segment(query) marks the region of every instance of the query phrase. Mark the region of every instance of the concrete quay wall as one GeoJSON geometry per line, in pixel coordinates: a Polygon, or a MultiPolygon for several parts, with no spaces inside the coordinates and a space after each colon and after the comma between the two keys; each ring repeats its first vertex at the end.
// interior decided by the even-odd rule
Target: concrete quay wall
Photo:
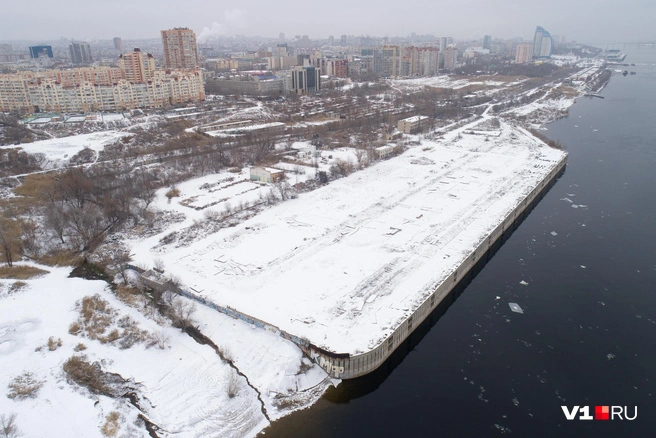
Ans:
{"type": "Polygon", "coordinates": [[[513,225],[538,202],[555,182],[565,169],[567,156],[564,156],[544,178],[513,210],[479,245],[447,278],[437,285],[433,293],[379,345],[368,352],[356,355],[336,354],[317,348],[311,344],[307,347],[301,346],[304,351],[332,377],[343,379],[350,379],[359,377],[372,372],[382,365],[392,354],[432,312],[452,291],[461,279],[467,275],[482,257],[486,257],[488,253],[503,236],[509,234],[513,231],[513,225]]]}

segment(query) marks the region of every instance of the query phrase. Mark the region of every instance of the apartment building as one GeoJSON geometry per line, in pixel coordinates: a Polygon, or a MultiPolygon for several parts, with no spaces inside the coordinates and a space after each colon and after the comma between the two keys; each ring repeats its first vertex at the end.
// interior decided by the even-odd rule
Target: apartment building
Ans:
{"type": "Polygon", "coordinates": [[[18,111],[23,113],[42,112],[46,111],[61,112],[116,111],[138,108],[158,108],[181,103],[204,100],[203,78],[200,70],[190,71],[155,71],[152,80],[140,83],[132,83],[122,77],[120,69],[104,67],[96,69],[78,69],[62,71],[54,71],[30,72],[0,75],[0,111],[18,111]]]}
{"type": "Polygon", "coordinates": [[[439,57],[438,59],[439,50],[435,47],[403,47],[395,45],[386,45],[380,49],[373,49],[374,67],[374,72],[384,77],[399,77],[428,76],[437,74],[439,57]]]}
{"type": "Polygon", "coordinates": [[[516,48],[516,54],[515,63],[520,64],[525,64],[531,62],[533,57],[533,44],[518,44],[516,48]]]}
{"type": "Polygon", "coordinates": [[[156,70],[154,57],[151,54],[142,52],[139,48],[135,48],[132,52],[126,53],[119,56],[119,67],[122,72],[122,78],[132,83],[139,83],[146,82],[153,79],[156,70]]]}
{"type": "Polygon", "coordinates": [[[196,37],[195,33],[191,30],[187,28],[176,28],[169,30],[162,30],[161,33],[166,69],[193,69],[197,68],[199,64],[198,59],[196,37]]]}
{"type": "Polygon", "coordinates": [[[453,46],[450,46],[445,49],[443,60],[444,58],[444,69],[451,71],[455,69],[457,65],[458,52],[457,48],[453,46]]]}

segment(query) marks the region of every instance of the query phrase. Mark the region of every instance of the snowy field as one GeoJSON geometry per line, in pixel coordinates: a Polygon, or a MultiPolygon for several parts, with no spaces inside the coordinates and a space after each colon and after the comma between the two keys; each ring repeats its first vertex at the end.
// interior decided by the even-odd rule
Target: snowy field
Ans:
{"type": "Polygon", "coordinates": [[[445,88],[458,89],[473,85],[483,85],[491,87],[497,87],[506,84],[506,82],[486,80],[488,81],[471,81],[467,79],[454,79],[448,75],[442,75],[440,76],[436,76],[411,79],[394,80],[390,81],[392,85],[400,88],[411,89],[415,89],[427,86],[439,88],[445,88]]]}
{"type": "MultiPolygon", "coordinates": [[[[106,145],[113,142],[121,137],[130,134],[116,131],[105,131],[103,132],[76,135],[67,137],[42,140],[30,143],[23,143],[19,147],[29,154],[37,155],[43,157],[43,167],[47,169],[60,167],[68,163],[71,157],[87,147],[97,152],[102,151],[106,145]]],[[[6,148],[14,148],[18,146],[6,146],[6,148]]]]}
{"type": "Polygon", "coordinates": [[[382,162],[295,199],[277,205],[234,227],[223,229],[186,247],[156,244],[158,239],[150,239],[132,247],[138,262],[150,266],[156,258],[164,262],[166,272],[181,279],[183,285],[220,305],[229,306],[273,324],[290,333],[307,338],[312,343],[338,353],[359,353],[375,347],[430,294],[542,179],[563,158],[564,153],[548,147],[524,131],[502,122],[500,132],[492,136],[463,134],[477,125],[478,121],[447,134],[438,142],[424,141],[397,158],[382,162]]]}
{"type": "Polygon", "coordinates": [[[198,308],[195,318],[201,331],[218,345],[248,379],[238,374],[208,346],[200,344],[156,316],[145,317],[142,312],[119,301],[103,282],[68,277],[71,268],[41,267],[51,272],[40,278],[28,280],[21,290],[12,290],[13,280],[0,280],[0,388],[9,395],[8,385],[17,377],[28,371],[41,386],[33,398],[0,396],[0,413],[15,414],[18,427],[25,437],[104,437],[101,431],[111,412],[118,412],[119,429],[115,436],[148,437],[146,429],[135,424],[139,413],[158,426],[159,437],[253,437],[271,421],[291,411],[313,404],[332,383],[319,367],[310,363],[296,346],[280,337],[204,308],[198,308]],[[147,337],[157,335],[161,345],[151,346],[144,342],[122,349],[119,341],[106,343],[69,333],[69,326],[81,316],[75,303],[96,293],[117,312],[116,319],[129,317],[147,337]],[[72,355],[85,355],[87,361],[101,366],[103,371],[118,374],[128,381],[128,388],[137,394],[141,412],[125,398],[93,394],[86,389],[67,381],[62,366],[72,355]],[[228,389],[231,379],[235,382],[235,393],[231,398],[228,389]],[[48,342],[51,337],[56,340],[50,348],[48,342]]]}

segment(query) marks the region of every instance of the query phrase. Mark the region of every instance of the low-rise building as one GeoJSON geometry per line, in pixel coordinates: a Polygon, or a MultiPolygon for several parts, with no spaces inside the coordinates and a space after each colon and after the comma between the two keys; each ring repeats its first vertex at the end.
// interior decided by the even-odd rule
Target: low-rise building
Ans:
{"type": "Polygon", "coordinates": [[[378,159],[382,159],[386,158],[391,155],[393,151],[393,147],[391,146],[383,146],[374,149],[375,154],[378,159]]]}
{"type": "Polygon", "coordinates": [[[284,178],[284,172],[283,170],[265,167],[250,167],[250,179],[253,181],[258,181],[262,182],[271,183],[276,182],[284,178]]]}
{"type": "Polygon", "coordinates": [[[284,79],[274,76],[239,75],[241,76],[213,78],[205,80],[205,89],[207,93],[223,95],[237,94],[248,95],[259,95],[282,94],[285,88],[284,83],[284,79]]]}
{"type": "Polygon", "coordinates": [[[398,121],[398,130],[403,133],[408,134],[413,134],[421,131],[428,125],[429,117],[425,116],[415,116],[404,119],[398,121]]]}

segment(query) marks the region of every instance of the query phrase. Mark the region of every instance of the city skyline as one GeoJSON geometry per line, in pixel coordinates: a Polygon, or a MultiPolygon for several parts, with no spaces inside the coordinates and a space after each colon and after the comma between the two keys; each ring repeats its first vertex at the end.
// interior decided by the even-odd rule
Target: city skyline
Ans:
{"type": "Polygon", "coordinates": [[[228,1],[219,6],[207,0],[189,0],[182,9],[163,2],[130,2],[118,0],[98,14],[97,5],[83,4],[68,8],[66,2],[52,3],[39,0],[33,2],[30,14],[19,4],[7,4],[0,20],[0,40],[55,40],[62,37],[79,40],[110,40],[118,34],[125,39],[157,38],[161,29],[179,27],[188,27],[197,33],[199,42],[209,37],[243,35],[275,38],[282,31],[290,39],[297,35],[308,35],[312,38],[327,39],[329,35],[348,35],[405,36],[414,32],[418,34],[451,35],[459,39],[474,39],[489,34],[496,38],[531,38],[536,25],[544,26],[554,35],[564,35],[570,40],[582,42],[623,42],[656,40],[649,18],[656,15],[656,3],[639,0],[641,8],[627,8],[618,1],[595,2],[586,0],[577,3],[576,8],[563,0],[553,0],[547,9],[520,8],[510,0],[501,0],[492,4],[483,0],[472,0],[426,5],[416,0],[411,0],[390,14],[393,4],[371,8],[371,2],[337,0],[330,8],[312,4],[292,15],[286,14],[285,4],[275,4],[253,0],[240,2],[228,1]],[[434,15],[451,17],[437,25],[433,19],[434,15]],[[129,17],[124,15],[125,7],[131,10],[129,17]],[[321,23],[309,18],[322,16],[321,23]],[[421,8],[422,13],[418,18],[416,8],[421,8]],[[149,15],[149,20],[143,21],[143,15],[149,15]]]}

